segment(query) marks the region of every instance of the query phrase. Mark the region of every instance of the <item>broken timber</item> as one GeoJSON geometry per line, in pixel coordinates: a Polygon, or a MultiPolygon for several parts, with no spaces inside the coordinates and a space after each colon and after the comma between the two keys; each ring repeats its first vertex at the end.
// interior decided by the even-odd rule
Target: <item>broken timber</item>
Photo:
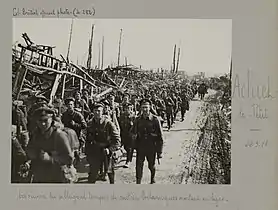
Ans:
{"type": "Polygon", "coordinates": [[[88,80],[79,75],[76,74],[71,72],[67,71],[56,70],[48,67],[39,66],[32,64],[26,63],[21,64],[24,65],[30,70],[38,69],[45,70],[41,73],[44,73],[44,71],[48,71],[53,72],[59,74],[67,74],[83,80],[85,82],[91,85],[92,86],[97,87],[97,86],[88,80]]]}

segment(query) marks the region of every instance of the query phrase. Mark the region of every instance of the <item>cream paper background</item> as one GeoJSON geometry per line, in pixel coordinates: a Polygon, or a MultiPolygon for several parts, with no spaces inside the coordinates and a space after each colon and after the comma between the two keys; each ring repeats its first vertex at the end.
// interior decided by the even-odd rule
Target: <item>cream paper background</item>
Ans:
{"type": "Polygon", "coordinates": [[[277,173],[278,157],[275,152],[277,148],[277,130],[278,116],[276,99],[259,100],[246,97],[241,99],[235,94],[232,103],[233,114],[232,119],[232,186],[200,185],[117,185],[80,185],[68,186],[58,185],[54,186],[48,185],[10,185],[10,155],[11,95],[11,73],[12,7],[43,8],[47,9],[65,7],[72,9],[76,7],[81,8],[88,8],[93,6],[95,10],[95,18],[206,18],[214,19],[219,18],[232,19],[233,23],[232,37],[233,77],[233,88],[235,84],[235,76],[239,78],[241,85],[247,85],[247,73],[250,69],[252,86],[267,85],[268,76],[271,95],[276,98],[278,93],[277,56],[278,47],[277,42],[278,4],[276,0],[194,0],[190,1],[186,0],[148,0],[129,0],[69,1],[40,1],[36,0],[28,1],[6,1],[1,14],[1,67],[1,135],[2,139],[1,152],[1,209],[38,209],[42,210],[49,209],[135,209],[188,209],[193,210],[197,209],[212,210],[216,209],[227,210],[276,210],[278,206],[277,200],[278,196],[277,173]],[[217,197],[221,196],[228,201],[219,203],[204,201],[136,201],[114,201],[110,199],[102,202],[96,199],[75,202],[71,200],[61,201],[48,199],[32,200],[18,200],[19,191],[23,194],[43,194],[48,196],[50,191],[54,194],[62,194],[65,189],[73,193],[81,195],[85,190],[93,195],[111,196],[113,194],[119,196],[129,193],[140,195],[144,189],[146,193],[150,192],[154,195],[168,196],[168,198],[175,195],[185,197],[189,195],[203,197],[210,196],[213,192],[217,197]],[[259,120],[251,117],[243,118],[238,117],[240,109],[247,113],[252,111],[251,105],[256,103],[268,109],[268,120],[259,120]],[[268,146],[263,148],[245,147],[246,143],[250,140],[262,141],[268,139],[268,146]],[[262,130],[255,132],[250,132],[254,127],[262,130]]]}

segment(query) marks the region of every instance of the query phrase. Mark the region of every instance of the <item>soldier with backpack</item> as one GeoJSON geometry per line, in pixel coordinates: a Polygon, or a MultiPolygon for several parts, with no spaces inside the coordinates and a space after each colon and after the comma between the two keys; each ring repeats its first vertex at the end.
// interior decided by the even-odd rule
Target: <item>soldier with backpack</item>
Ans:
{"type": "Polygon", "coordinates": [[[66,107],[67,105],[67,109],[62,115],[62,116],[61,120],[65,127],[68,128],[73,129],[76,133],[79,140],[79,150],[78,154],[76,151],[75,156],[78,163],[80,159],[80,153],[83,147],[84,147],[85,141],[82,130],[83,131],[87,126],[87,124],[82,114],[74,109],[74,105],[75,99],[71,97],[70,97],[65,100],[66,107]]]}
{"type": "Polygon", "coordinates": [[[33,115],[33,119],[37,126],[27,147],[27,154],[31,162],[31,168],[33,175],[33,183],[69,183],[74,181],[76,177],[76,171],[72,165],[73,161],[73,156],[70,144],[68,138],[67,134],[59,127],[59,123],[55,119],[55,112],[52,108],[48,107],[43,107],[36,109],[33,115]]]}

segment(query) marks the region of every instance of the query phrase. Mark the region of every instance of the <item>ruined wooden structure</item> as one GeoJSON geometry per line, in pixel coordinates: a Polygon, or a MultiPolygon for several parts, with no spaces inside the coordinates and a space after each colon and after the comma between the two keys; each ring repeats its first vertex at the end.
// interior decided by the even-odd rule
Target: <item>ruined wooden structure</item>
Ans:
{"type": "Polygon", "coordinates": [[[18,100],[21,94],[28,90],[45,96],[49,98],[49,102],[52,103],[55,96],[59,96],[62,100],[64,98],[67,92],[71,92],[74,90],[81,90],[85,87],[91,89],[91,94],[99,94],[99,88],[101,87],[106,89],[110,88],[118,88],[116,84],[107,76],[106,80],[110,80],[110,83],[106,83],[98,78],[94,78],[91,73],[90,75],[85,68],[68,61],[61,55],[60,59],[53,56],[53,46],[37,45],[31,41],[29,37],[24,32],[23,36],[26,42],[26,46],[19,44],[13,50],[13,99],[18,100]]]}

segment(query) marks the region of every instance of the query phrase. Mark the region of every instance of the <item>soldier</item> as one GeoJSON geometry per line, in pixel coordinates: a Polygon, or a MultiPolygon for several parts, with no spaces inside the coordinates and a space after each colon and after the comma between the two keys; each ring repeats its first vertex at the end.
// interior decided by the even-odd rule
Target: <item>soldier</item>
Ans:
{"type": "Polygon", "coordinates": [[[189,103],[188,96],[184,93],[182,94],[181,103],[181,121],[184,121],[184,116],[187,110],[188,111],[189,109],[189,103]]]}
{"type": "Polygon", "coordinates": [[[172,97],[167,96],[167,92],[164,92],[164,94],[163,98],[165,103],[166,111],[166,115],[167,121],[168,131],[170,131],[170,129],[172,126],[174,121],[173,116],[174,118],[173,111],[174,103],[172,99],[170,98],[172,97]]]}
{"type": "Polygon", "coordinates": [[[201,100],[203,100],[205,95],[207,92],[208,87],[207,86],[203,81],[199,86],[198,89],[198,93],[201,100]]]}
{"type": "MultiPolygon", "coordinates": [[[[84,147],[85,139],[85,138],[82,131],[84,131],[85,128],[86,130],[87,125],[85,120],[83,116],[80,112],[74,110],[74,105],[75,99],[71,97],[70,97],[65,100],[66,107],[67,105],[67,109],[62,115],[62,116],[61,120],[65,127],[73,129],[76,133],[79,140],[80,146],[79,151],[84,147]]],[[[75,158],[77,159],[77,163],[78,162],[80,158],[78,153],[75,153],[75,158]]]]}
{"type": "Polygon", "coordinates": [[[165,105],[164,100],[163,100],[156,95],[154,95],[154,97],[153,102],[156,108],[158,116],[160,116],[161,120],[161,126],[163,127],[165,115],[165,109],[166,109],[165,105]]]}
{"type": "Polygon", "coordinates": [[[90,109],[91,105],[92,107],[93,101],[90,97],[89,95],[89,91],[87,89],[83,89],[82,92],[82,99],[84,99],[90,109]]]}
{"type": "Polygon", "coordinates": [[[133,104],[134,115],[135,114],[136,116],[139,110],[140,105],[139,102],[139,96],[137,95],[133,95],[131,99],[131,103],[133,104]]]}
{"type": "MultiPolygon", "coordinates": [[[[103,104],[104,108],[103,109],[103,116],[107,118],[109,120],[114,123],[116,127],[120,134],[120,126],[118,122],[118,120],[114,111],[113,113],[109,104],[109,102],[105,99],[100,102],[103,104]]],[[[98,176],[99,179],[103,181],[106,181],[107,170],[106,172],[105,168],[105,164],[103,161],[102,164],[100,168],[100,172],[98,176]]]]}
{"type": "Polygon", "coordinates": [[[178,114],[179,105],[179,101],[177,100],[179,100],[175,93],[173,91],[172,95],[171,99],[172,99],[174,103],[173,108],[173,123],[175,123],[177,112],[178,114]]]}
{"type": "Polygon", "coordinates": [[[130,95],[127,93],[125,93],[123,97],[122,103],[122,107],[123,106],[127,104],[130,103],[130,95]]]}
{"type": "Polygon", "coordinates": [[[129,164],[132,162],[133,152],[132,142],[131,129],[135,120],[135,115],[133,111],[133,105],[130,103],[126,103],[123,107],[123,113],[121,113],[120,120],[119,119],[120,123],[121,135],[122,145],[123,145],[127,155],[126,162],[124,166],[124,168],[129,168],[129,164]]]}
{"type": "Polygon", "coordinates": [[[156,154],[158,160],[162,157],[163,137],[161,125],[159,120],[157,116],[153,115],[150,111],[151,105],[151,101],[147,99],[143,99],[140,104],[142,114],[136,118],[132,131],[133,135],[133,140],[135,140],[134,145],[135,150],[136,148],[136,183],[141,185],[141,181],[143,173],[143,166],[146,157],[148,162],[148,167],[151,173],[151,184],[155,184],[155,174],[156,170],[155,168],[156,154]]]}
{"type": "Polygon", "coordinates": [[[94,117],[92,119],[88,124],[87,133],[87,137],[86,141],[85,152],[87,156],[87,159],[90,165],[90,170],[88,180],[89,183],[95,183],[97,179],[99,169],[100,169],[102,162],[106,163],[105,164],[105,169],[108,174],[110,184],[114,184],[115,181],[114,164],[119,155],[120,140],[120,136],[118,131],[113,123],[105,117],[103,115],[103,104],[95,104],[93,108],[94,117]]]}
{"type": "Polygon", "coordinates": [[[20,108],[19,106],[20,102],[18,101],[14,101],[12,104],[12,125],[20,125],[22,131],[27,130],[27,119],[24,113],[20,108]]]}
{"type": "Polygon", "coordinates": [[[48,101],[44,96],[40,95],[35,95],[30,98],[30,101],[28,105],[31,105],[31,107],[28,111],[27,116],[27,128],[30,134],[30,138],[31,137],[33,132],[36,128],[36,124],[34,120],[32,120],[34,111],[39,108],[42,107],[46,107],[48,105],[48,101]]]}
{"type": "Polygon", "coordinates": [[[12,127],[13,132],[12,133],[12,147],[11,166],[11,183],[18,183],[21,181],[20,172],[20,166],[24,164],[27,160],[27,156],[26,153],[22,147],[22,146],[16,136],[16,132],[14,131],[17,129],[12,127]]]}
{"type": "Polygon", "coordinates": [[[108,96],[108,100],[110,104],[111,110],[116,115],[117,119],[119,118],[120,114],[119,104],[115,102],[115,95],[116,94],[112,93],[108,96]]]}
{"type": "Polygon", "coordinates": [[[112,121],[115,125],[116,127],[119,131],[120,133],[120,128],[117,116],[116,117],[116,112],[113,112],[112,110],[112,106],[110,106],[109,102],[106,100],[102,100],[102,102],[101,102],[103,105],[104,106],[103,111],[103,115],[107,116],[108,119],[112,121]]]}
{"type": "Polygon", "coordinates": [[[90,113],[90,109],[86,101],[81,97],[81,93],[78,91],[77,93],[76,91],[75,98],[75,108],[79,109],[82,114],[86,119],[87,117],[90,113]]]}
{"type": "Polygon", "coordinates": [[[34,112],[33,120],[37,123],[37,128],[27,148],[27,156],[31,159],[32,163],[31,168],[34,176],[33,181],[35,183],[62,183],[66,182],[66,178],[63,173],[62,168],[64,168],[72,165],[73,159],[72,152],[69,143],[68,138],[66,133],[61,130],[59,125],[55,123],[55,119],[54,110],[49,107],[41,107],[34,112]]]}

